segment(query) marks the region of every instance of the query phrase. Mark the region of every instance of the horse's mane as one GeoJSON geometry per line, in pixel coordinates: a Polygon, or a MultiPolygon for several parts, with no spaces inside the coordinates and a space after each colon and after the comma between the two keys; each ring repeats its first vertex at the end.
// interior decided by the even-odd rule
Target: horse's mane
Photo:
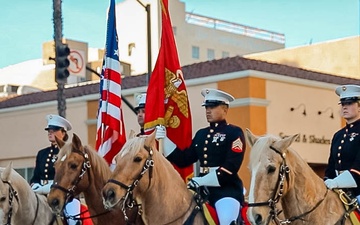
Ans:
{"type": "Polygon", "coordinates": [[[252,166],[253,163],[257,164],[258,163],[260,158],[262,157],[263,151],[260,150],[266,149],[273,143],[278,140],[280,140],[280,138],[274,135],[268,134],[259,137],[256,143],[256,146],[252,146],[252,148],[250,154],[250,159],[249,164],[252,168],[253,164],[252,166]]]}
{"type": "MultiPolygon", "coordinates": [[[[147,137],[146,135],[142,135],[142,136],[132,138],[127,140],[122,149],[120,152],[120,157],[124,157],[125,155],[130,154],[131,157],[136,155],[144,145],[145,141],[147,137]]],[[[154,149],[154,146],[148,146],[151,147],[154,149]]]]}
{"type": "MultiPolygon", "coordinates": [[[[89,156],[89,160],[91,161],[91,165],[93,170],[97,170],[97,175],[98,173],[99,177],[103,177],[105,178],[110,176],[111,172],[107,163],[104,158],[99,155],[91,146],[87,145],[84,145],[82,151],[86,152],[89,156]]],[[[68,155],[72,153],[73,152],[72,147],[72,143],[66,143],[60,150],[58,154],[58,158],[56,162],[57,163],[59,162],[64,155],[68,155]]]]}

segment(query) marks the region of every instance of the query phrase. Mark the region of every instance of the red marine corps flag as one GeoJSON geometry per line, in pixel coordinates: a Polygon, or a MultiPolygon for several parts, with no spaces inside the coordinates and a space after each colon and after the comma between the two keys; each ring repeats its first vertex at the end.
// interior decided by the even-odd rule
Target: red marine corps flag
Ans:
{"type": "Polygon", "coordinates": [[[105,54],[100,83],[100,95],[97,124],[96,149],[101,156],[110,164],[113,158],[120,150],[126,141],[125,130],[121,105],[121,87],[122,79],[121,79],[117,31],[116,32],[115,4],[115,0],[110,0],[110,6],[108,16],[108,21],[105,54]]]}
{"type": "MultiPolygon", "coordinates": [[[[158,125],[164,125],[166,128],[168,138],[177,145],[177,148],[184,149],[190,146],[192,139],[192,131],[191,116],[187,92],[182,72],[179,61],[168,8],[168,0],[160,0],[162,11],[162,29],[161,44],[157,61],[149,82],[145,107],[146,114],[144,127],[147,132],[153,129],[158,125]]],[[[179,168],[175,167],[185,181],[192,176],[193,170],[193,165],[185,168],[179,168]]]]}

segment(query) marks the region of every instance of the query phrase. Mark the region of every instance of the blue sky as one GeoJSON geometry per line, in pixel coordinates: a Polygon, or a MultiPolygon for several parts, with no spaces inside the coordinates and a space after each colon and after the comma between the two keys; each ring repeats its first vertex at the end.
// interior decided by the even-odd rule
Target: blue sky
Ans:
{"type": "MultiPolygon", "coordinates": [[[[222,0],[180,0],[186,3],[186,11],[258,28],[277,32],[285,34],[286,42],[286,47],[292,47],[341,38],[360,35],[360,24],[359,20],[360,0],[222,0]]],[[[0,39],[0,68],[27,60],[41,58],[42,52],[42,43],[53,39],[52,8],[52,0],[26,0],[6,1],[1,1],[0,28],[1,32],[0,39]]],[[[63,37],[88,42],[90,47],[103,48],[105,43],[106,23],[106,11],[109,4],[109,0],[63,0],[63,37]]],[[[116,0],[117,4],[121,0],[116,0]]]]}

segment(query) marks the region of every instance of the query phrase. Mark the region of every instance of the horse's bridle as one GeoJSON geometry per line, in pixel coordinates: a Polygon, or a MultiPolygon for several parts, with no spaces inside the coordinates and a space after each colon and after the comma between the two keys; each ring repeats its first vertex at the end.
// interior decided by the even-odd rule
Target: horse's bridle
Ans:
{"type": "Polygon", "coordinates": [[[277,209],[276,206],[282,196],[284,191],[284,187],[285,179],[289,180],[290,169],[286,163],[286,154],[281,152],[274,147],[270,145],[270,149],[271,149],[281,156],[282,160],[279,171],[279,174],[275,189],[274,190],[272,197],[267,201],[255,203],[249,203],[248,206],[250,207],[269,206],[271,210],[270,210],[269,214],[270,214],[267,220],[266,224],[269,224],[270,220],[273,220],[275,224],[279,225],[280,224],[289,224],[294,221],[302,218],[310,213],[316,209],[322,202],[325,198],[328,192],[327,188],[324,196],[313,208],[306,212],[301,214],[301,215],[291,217],[291,218],[283,220],[281,220],[278,216],[281,211],[281,210],[277,209]]]}
{"type": "Polygon", "coordinates": [[[71,198],[74,197],[75,190],[78,184],[83,178],[88,169],[91,168],[91,164],[90,163],[88,154],[84,148],[84,152],[77,150],[73,150],[73,152],[81,155],[82,157],[83,155],[84,160],[81,171],[79,175],[73,183],[72,187],[68,188],[68,189],[61,186],[55,182],[52,184],[51,188],[58,189],[66,193],[66,197],[65,200],[68,201],[70,197],[71,198]]]}
{"type": "MultiPolygon", "coordinates": [[[[126,213],[126,209],[130,209],[134,207],[135,205],[139,206],[133,196],[133,192],[134,188],[138,185],[140,180],[147,171],[149,170],[149,186],[147,187],[150,187],[154,162],[152,158],[154,153],[153,154],[153,149],[150,147],[145,145],[144,148],[146,149],[149,154],[140,173],[134,181],[129,185],[127,185],[117,180],[113,179],[109,179],[106,183],[113,183],[117,185],[126,190],[126,194],[118,201],[122,200],[122,204],[121,209],[124,215],[125,221],[129,222],[128,221],[129,219],[126,213]]],[[[141,215],[141,210],[138,211],[139,215],[141,215]]]]}
{"type": "Polygon", "coordinates": [[[11,220],[13,208],[13,199],[15,198],[19,205],[19,203],[18,194],[16,190],[13,187],[9,181],[3,181],[1,182],[5,183],[9,185],[9,201],[8,199],[9,205],[9,210],[7,216],[7,223],[4,225],[11,225],[11,220]]]}

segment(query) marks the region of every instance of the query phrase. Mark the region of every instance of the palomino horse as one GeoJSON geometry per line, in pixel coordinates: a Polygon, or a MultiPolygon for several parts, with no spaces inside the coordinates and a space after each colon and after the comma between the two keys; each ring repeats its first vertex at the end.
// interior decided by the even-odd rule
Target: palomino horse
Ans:
{"type": "Polygon", "coordinates": [[[265,225],[270,223],[300,225],[298,224],[331,225],[351,224],[350,220],[346,219],[346,213],[343,204],[335,192],[327,189],[323,181],[299,155],[297,152],[289,148],[298,135],[289,136],[283,139],[272,135],[268,135],[259,137],[254,135],[247,128],[246,133],[247,140],[251,147],[249,166],[251,173],[251,181],[249,195],[249,201],[248,218],[253,225],[265,225]],[[278,217],[279,208],[276,208],[279,201],[283,212],[284,220],[278,217]]]}
{"type": "Polygon", "coordinates": [[[14,170],[12,168],[12,162],[5,168],[0,168],[1,175],[0,188],[0,224],[13,225],[42,225],[63,224],[52,212],[51,209],[47,203],[45,196],[34,193],[30,186],[25,179],[14,170]]]}
{"type": "Polygon", "coordinates": [[[73,134],[72,143],[66,143],[56,138],[57,143],[60,148],[57,161],[55,163],[55,174],[54,183],[48,196],[48,202],[55,213],[59,214],[61,213],[68,198],[76,196],[83,193],[94,225],[100,225],[143,224],[140,215],[138,215],[136,207],[127,212],[129,215],[129,220],[125,221],[121,210],[110,210],[105,209],[102,203],[101,191],[106,182],[110,177],[111,171],[106,161],[94,150],[87,146],[83,146],[79,137],[75,134],[73,134]]]}
{"type": "Polygon", "coordinates": [[[155,135],[155,131],[151,135],[136,137],[127,140],[127,141],[116,158],[116,167],[109,182],[103,187],[103,199],[105,207],[110,208],[126,208],[133,199],[142,204],[143,214],[142,213],[143,221],[148,225],[162,225],[205,224],[204,219],[195,202],[192,193],[188,190],[186,185],[178,173],[167,159],[160,153],[156,150],[155,135]]]}

